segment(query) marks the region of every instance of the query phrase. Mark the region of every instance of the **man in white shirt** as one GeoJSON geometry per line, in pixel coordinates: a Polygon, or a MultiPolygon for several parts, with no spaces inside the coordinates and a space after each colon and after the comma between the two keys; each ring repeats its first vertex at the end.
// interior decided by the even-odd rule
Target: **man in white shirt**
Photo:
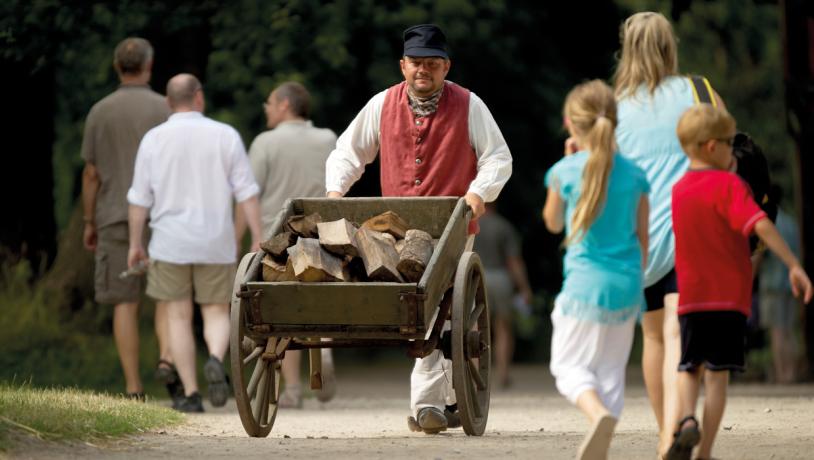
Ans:
{"type": "Polygon", "coordinates": [[[234,128],[203,116],[205,104],[202,87],[197,78],[188,74],[178,74],[167,83],[167,99],[173,113],[166,122],[148,131],[139,145],[132,185],[128,192],[130,240],[128,263],[130,267],[148,260],[142,244],[142,234],[149,211],[152,234],[149,244],[149,264],[146,293],[167,310],[169,348],[185,389],[185,397],[176,408],[186,412],[203,412],[203,407],[197,385],[195,359],[195,345],[192,328],[193,300],[201,305],[205,340],[211,356],[204,367],[211,403],[215,406],[224,406],[230,391],[222,362],[228,347],[230,323],[229,302],[234,277],[237,248],[232,217],[232,199],[236,200],[244,213],[251,231],[253,251],[258,249],[261,236],[258,191],[241,138],[234,128]]]}
{"type": "MultiPolygon", "coordinates": [[[[309,118],[311,102],[310,94],[302,84],[295,82],[284,82],[273,90],[264,105],[269,130],[258,135],[252,143],[249,152],[252,170],[260,188],[261,218],[265,237],[271,237],[270,232],[286,200],[301,197],[323,197],[325,193],[325,163],[336,142],[336,135],[329,129],[315,127],[309,118]]],[[[302,408],[302,393],[300,373],[302,351],[298,350],[287,350],[281,368],[285,389],[277,400],[280,408],[302,408]]],[[[323,388],[315,394],[323,402],[330,400],[335,392],[335,378],[331,349],[322,349],[323,388]]],[[[240,243],[244,228],[241,213],[238,213],[237,236],[240,243]]]]}
{"type": "MultiPolygon", "coordinates": [[[[379,93],[371,99],[340,137],[326,164],[326,189],[329,197],[342,197],[364,171],[365,165],[372,162],[380,150],[382,195],[387,196],[463,196],[474,213],[466,250],[471,250],[477,228],[477,220],[484,212],[484,202],[494,201],[511,175],[512,157],[498,126],[482,100],[468,90],[445,79],[451,64],[446,51],[446,39],[441,29],[431,23],[409,27],[404,33],[404,52],[400,65],[405,81],[379,93]]],[[[439,349],[424,358],[417,360],[411,376],[411,408],[414,415],[407,420],[411,430],[433,434],[459,424],[454,416],[455,396],[452,388],[451,362],[443,357],[439,349]]]]}

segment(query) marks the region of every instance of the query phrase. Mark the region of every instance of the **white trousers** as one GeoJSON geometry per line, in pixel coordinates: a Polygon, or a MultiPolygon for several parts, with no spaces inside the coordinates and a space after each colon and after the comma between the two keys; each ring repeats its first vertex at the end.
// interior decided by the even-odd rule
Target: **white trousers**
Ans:
{"type": "Polygon", "coordinates": [[[619,418],[624,402],[625,372],[633,340],[636,320],[635,316],[621,324],[601,324],[561,315],[557,305],[551,316],[553,327],[550,368],[552,374],[555,378],[558,391],[570,401],[575,404],[578,397],[587,390],[595,390],[606,407],[614,417],[619,418]]]}
{"type": "MultiPolygon", "coordinates": [[[[452,361],[444,357],[440,350],[436,350],[424,358],[417,358],[411,374],[411,408],[413,416],[417,418],[418,411],[426,407],[434,407],[442,411],[445,409],[445,405],[455,404],[456,400],[455,394],[452,384],[452,361]]],[[[451,328],[450,321],[446,321],[442,335],[449,332],[451,328]]]]}

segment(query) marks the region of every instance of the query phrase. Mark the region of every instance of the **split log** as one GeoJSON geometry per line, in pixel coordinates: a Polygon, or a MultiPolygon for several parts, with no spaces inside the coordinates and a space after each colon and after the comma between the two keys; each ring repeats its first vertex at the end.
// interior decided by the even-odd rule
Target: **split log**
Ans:
{"type": "Polygon", "coordinates": [[[292,216],[287,220],[285,228],[303,238],[318,238],[318,231],[317,226],[322,220],[321,216],[317,213],[306,215],[298,215],[292,216]]]}
{"type": "Polygon", "coordinates": [[[369,281],[367,275],[365,266],[363,260],[359,257],[354,257],[346,256],[345,259],[344,264],[352,282],[364,282],[369,281]]]}
{"type": "Polygon", "coordinates": [[[399,257],[395,249],[393,235],[384,236],[387,235],[362,227],[356,234],[357,246],[365,267],[367,277],[371,280],[378,281],[383,281],[404,282],[397,268],[399,257]]]}
{"type": "Polygon", "coordinates": [[[418,282],[423,274],[430,260],[433,251],[432,236],[428,233],[421,230],[412,229],[407,231],[404,241],[404,247],[400,254],[399,261],[397,268],[406,280],[410,282],[418,282]]]}
{"type": "Polygon", "coordinates": [[[358,250],[356,244],[355,236],[357,229],[352,223],[343,218],[339,220],[331,222],[317,223],[320,244],[328,251],[341,257],[346,256],[354,257],[358,255],[358,250]]]}
{"type": "Polygon", "coordinates": [[[391,211],[388,211],[379,215],[369,219],[362,224],[362,227],[375,231],[389,233],[399,240],[404,238],[409,227],[407,223],[397,214],[391,211]]]}
{"type": "Polygon", "coordinates": [[[260,247],[267,253],[278,259],[285,260],[287,257],[287,249],[297,243],[296,242],[298,237],[294,232],[283,232],[260,244],[260,247]]]}
{"type": "Polygon", "coordinates": [[[397,252],[400,256],[405,244],[405,240],[403,238],[402,240],[398,240],[395,245],[395,248],[397,252]]]}
{"type": "Polygon", "coordinates": [[[299,281],[308,282],[335,281],[345,281],[349,279],[347,273],[344,269],[341,259],[329,253],[321,247],[318,240],[313,238],[299,238],[297,244],[288,249],[289,260],[293,267],[294,274],[299,281]]]}
{"type": "Polygon", "coordinates": [[[294,273],[293,266],[290,260],[286,263],[280,263],[271,256],[267,254],[262,261],[262,272],[263,280],[271,282],[286,281],[296,281],[297,279],[294,273]]]}

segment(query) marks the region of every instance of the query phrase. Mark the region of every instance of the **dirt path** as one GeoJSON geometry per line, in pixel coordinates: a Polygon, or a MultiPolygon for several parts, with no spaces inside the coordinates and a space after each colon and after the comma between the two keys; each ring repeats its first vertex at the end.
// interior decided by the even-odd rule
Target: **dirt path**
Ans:
{"type": "MultiPolygon", "coordinates": [[[[257,439],[246,437],[232,400],[224,409],[208,409],[207,414],[190,416],[186,425],[174,429],[141,435],[103,447],[81,446],[28,445],[12,454],[12,458],[60,459],[69,458],[155,459],[168,457],[206,459],[222,458],[245,459],[266,459],[276,456],[293,459],[351,459],[385,458],[389,460],[500,458],[571,459],[588,425],[578,411],[557,394],[547,368],[541,366],[517,368],[515,375],[515,384],[509,391],[493,392],[487,432],[483,437],[467,437],[460,429],[434,436],[410,433],[406,427],[409,399],[408,389],[409,361],[402,365],[351,370],[339,368],[339,397],[325,405],[308,398],[304,410],[280,410],[269,438],[257,439]]],[[[772,386],[734,384],[716,445],[715,457],[745,459],[814,459],[814,385],[772,386]]],[[[611,459],[655,458],[655,424],[638,373],[631,371],[624,412],[611,451],[611,459]]]]}

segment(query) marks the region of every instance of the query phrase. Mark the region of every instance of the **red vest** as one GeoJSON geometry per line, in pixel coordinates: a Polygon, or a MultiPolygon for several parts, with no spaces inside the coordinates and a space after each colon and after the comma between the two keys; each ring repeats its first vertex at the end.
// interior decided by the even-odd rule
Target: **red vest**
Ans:
{"type": "MultiPolygon", "coordinates": [[[[388,89],[382,109],[380,127],[380,177],[383,196],[464,196],[477,173],[477,159],[470,142],[468,122],[470,93],[459,85],[447,82],[436,112],[426,117],[415,118],[409,105],[406,82],[402,82],[388,89]]],[[[475,233],[478,226],[472,225],[469,233],[475,233]]]]}

